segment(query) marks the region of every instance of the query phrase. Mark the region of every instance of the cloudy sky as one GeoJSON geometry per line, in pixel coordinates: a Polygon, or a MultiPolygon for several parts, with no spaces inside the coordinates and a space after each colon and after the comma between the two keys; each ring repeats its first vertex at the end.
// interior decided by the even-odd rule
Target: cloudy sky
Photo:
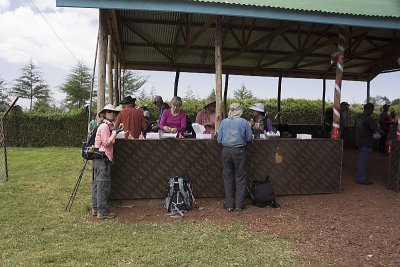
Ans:
{"type": "MultiPolygon", "coordinates": [[[[92,69],[95,56],[95,51],[98,23],[98,9],[58,8],[54,0],[0,0],[0,35],[3,39],[0,43],[0,77],[11,86],[20,74],[20,69],[31,59],[40,69],[46,82],[50,85],[56,103],[60,103],[65,96],[57,89],[79,59],[92,69]],[[37,11],[35,4],[42,14],[37,11]]],[[[278,78],[258,77],[230,76],[229,83],[230,95],[243,84],[252,91],[255,96],[262,98],[276,97],[278,78]]],[[[283,79],[282,90],[282,98],[290,98],[321,99],[322,91],[322,81],[306,79],[283,79]]],[[[192,90],[198,97],[206,97],[215,86],[214,75],[180,73],[179,95],[184,96],[188,90],[192,90]]],[[[371,82],[371,96],[380,95],[386,96],[390,99],[400,98],[400,72],[380,75],[371,82]]],[[[174,73],[162,72],[141,72],[142,75],[148,76],[148,81],[145,86],[145,90],[149,93],[152,88],[166,99],[170,99],[173,95],[174,73]]],[[[365,101],[366,95],[366,83],[360,82],[348,82],[344,81],[342,87],[342,100],[351,103],[361,103],[365,101]]],[[[327,81],[327,99],[333,100],[334,81],[327,81]]]]}

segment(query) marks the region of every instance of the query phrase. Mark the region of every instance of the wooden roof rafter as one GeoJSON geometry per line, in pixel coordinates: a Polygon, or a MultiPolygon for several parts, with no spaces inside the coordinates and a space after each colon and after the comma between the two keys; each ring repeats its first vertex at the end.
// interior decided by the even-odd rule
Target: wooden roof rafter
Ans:
{"type": "Polygon", "coordinates": [[[144,33],[141,33],[140,30],[135,28],[135,26],[132,26],[125,23],[123,23],[126,28],[127,26],[127,28],[138,36],[147,43],[152,45],[154,48],[156,50],[161,53],[164,57],[168,59],[168,61],[173,62],[173,60],[171,56],[166,52],[159,48],[155,41],[153,40],[144,33]]]}
{"type": "Polygon", "coordinates": [[[174,57],[174,62],[176,62],[178,61],[180,57],[182,57],[195,42],[202,36],[204,32],[208,30],[211,24],[215,23],[216,17],[214,16],[208,16],[207,20],[206,21],[200,29],[195,33],[190,38],[186,43],[185,47],[178,52],[174,57]]]}

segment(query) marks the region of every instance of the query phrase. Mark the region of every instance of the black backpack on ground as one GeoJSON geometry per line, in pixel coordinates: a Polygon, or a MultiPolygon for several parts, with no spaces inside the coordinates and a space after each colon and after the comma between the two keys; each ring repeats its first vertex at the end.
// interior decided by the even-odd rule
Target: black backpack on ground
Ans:
{"type": "Polygon", "coordinates": [[[264,207],[268,206],[274,208],[278,208],[279,206],[275,199],[275,195],[272,186],[271,182],[268,176],[267,176],[265,180],[253,181],[251,190],[249,190],[250,195],[253,200],[254,204],[259,207],[264,207]]]}
{"type": "Polygon", "coordinates": [[[167,183],[167,189],[165,201],[165,207],[171,215],[179,213],[181,216],[185,216],[182,214],[192,208],[195,203],[195,199],[193,195],[193,192],[191,184],[186,175],[182,176],[169,177],[167,183]]]}

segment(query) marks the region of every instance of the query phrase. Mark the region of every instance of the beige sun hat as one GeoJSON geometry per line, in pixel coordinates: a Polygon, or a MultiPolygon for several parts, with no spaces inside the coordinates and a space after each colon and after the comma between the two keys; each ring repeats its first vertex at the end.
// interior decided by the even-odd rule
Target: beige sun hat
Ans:
{"type": "Polygon", "coordinates": [[[215,97],[208,97],[205,101],[205,102],[204,108],[208,107],[207,106],[212,104],[216,102],[215,97]]]}
{"type": "Polygon", "coordinates": [[[110,104],[109,104],[105,106],[104,106],[100,113],[103,113],[108,110],[111,111],[116,111],[116,109],[114,105],[110,104]]]}
{"type": "Polygon", "coordinates": [[[116,110],[114,111],[119,112],[123,110],[123,105],[121,104],[114,109],[116,110]]]}

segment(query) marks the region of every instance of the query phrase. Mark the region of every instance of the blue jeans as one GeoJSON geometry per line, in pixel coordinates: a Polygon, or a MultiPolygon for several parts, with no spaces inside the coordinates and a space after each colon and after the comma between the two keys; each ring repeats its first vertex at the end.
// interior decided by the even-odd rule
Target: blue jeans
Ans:
{"type": "Polygon", "coordinates": [[[246,190],[246,157],[244,148],[235,148],[223,147],[222,152],[222,159],[223,175],[225,194],[225,208],[238,208],[243,209],[246,190]]]}
{"type": "Polygon", "coordinates": [[[97,209],[98,213],[104,215],[108,210],[107,201],[109,197],[111,189],[111,162],[107,159],[93,159],[94,176],[92,182],[92,208],[97,209]]]}
{"type": "Polygon", "coordinates": [[[367,181],[368,180],[366,176],[366,170],[369,158],[373,150],[373,148],[371,147],[366,147],[360,146],[360,154],[359,161],[358,172],[356,180],[357,182],[361,182],[362,183],[367,181]]]}

